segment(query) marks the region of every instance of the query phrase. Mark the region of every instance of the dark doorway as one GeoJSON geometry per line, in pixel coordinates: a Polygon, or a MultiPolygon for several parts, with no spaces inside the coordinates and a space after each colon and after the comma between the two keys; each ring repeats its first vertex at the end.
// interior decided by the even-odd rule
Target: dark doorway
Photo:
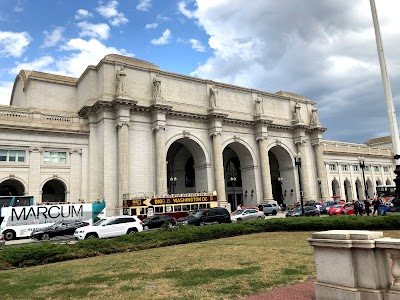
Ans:
{"type": "Polygon", "coordinates": [[[63,183],[59,180],[55,179],[52,179],[45,183],[42,190],[42,202],[65,202],[65,187],[63,183]]]}
{"type": "Polygon", "coordinates": [[[23,185],[20,181],[13,179],[9,179],[4,181],[0,184],[0,196],[21,196],[25,194],[25,190],[23,185]]]}

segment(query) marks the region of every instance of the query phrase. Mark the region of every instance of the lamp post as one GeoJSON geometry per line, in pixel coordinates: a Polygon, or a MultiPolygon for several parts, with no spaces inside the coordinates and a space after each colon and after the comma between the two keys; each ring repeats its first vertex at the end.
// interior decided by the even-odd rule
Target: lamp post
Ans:
{"type": "Polygon", "coordinates": [[[282,177],[278,177],[278,179],[277,179],[280,184],[281,188],[280,194],[281,198],[282,199],[280,199],[282,203],[280,203],[282,206],[283,202],[283,195],[282,191],[283,193],[282,189],[283,183],[283,179],[282,177]]]}
{"type": "Polygon", "coordinates": [[[236,200],[235,187],[237,180],[237,178],[235,176],[231,176],[233,177],[229,177],[231,178],[229,179],[232,184],[233,188],[234,198],[234,205],[237,206],[236,200]]]}
{"type": "Polygon", "coordinates": [[[322,179],[321,178],[317,178],[317,181],[319,186],[319,190],[320,202],[322,202],[322,194],[321,185],[322,179]]]}
{"type": "Polygon", "coordinates": [[[365,177],[365,158],[363,156],[359,156],[358,158],[360,167],[362,171],[363,182],[364,186],[365,194],[366,200],[368,197],[368,191],[366,182],[365,177]]]}
{"type": "Polygon", "coordinates": [[[295,161],[295,165],[297,166],[299,182],[300,197],[300,201],[302,214],[304,217],[304,211],[303,194],[301,180],[301,174],[300,170],[301,166],[301,154],[299,153],[295,153],[294,156],[295,161]]]}
{"type": "MultiPolygon", "coordinates": [[[[172,194],[175,194],[175,187],[177,183],[177,177],[170,177],[170,192],[171,190],[172,194]]],[[[164,216],[166,213],[166,199],[164,199],[164,216]]]]}

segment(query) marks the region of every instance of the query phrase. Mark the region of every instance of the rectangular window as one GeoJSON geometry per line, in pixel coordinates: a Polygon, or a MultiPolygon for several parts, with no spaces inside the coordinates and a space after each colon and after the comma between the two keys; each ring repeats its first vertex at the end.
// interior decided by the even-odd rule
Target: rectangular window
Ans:
{"type": "Polygon", "coordinates": [[[374,170],[374,172],[379,172],[380,171],[380,167],[378,166],[373,166],[374,170]]]}
{"type": "Polygon", "coordinates": [[[25,150],[9,150],[1,149],[0,152],[0,161],[7,162],[24,162],[25,160],[25,150]]]}
{"type": "Polygon", "coordinates": [[[389,171],[389,167],[385,166],[384,165],[383,169],[385,173],[388,173],[389,171]]]}
{"type": "Polygon", "coordinates": [[[342,171],[348,171],[348,165],[341,165],[342,171]]]}
{"type": "Polygon", "coordinates": [[[353,165],[353,171],[358,172],[359,170],[359,166],[357,165],[353,165]]]}
{"type": "Polygon", "coordinates": [[[365,171],[369,172],[368,171],[370,170],[369,167],[370,166],[365,165],[365,171]]]}
{"type": "Polygon", "coordinates": [[[44,154],[44,161],[45,163],[64,164],[66,163],[66,152],[55,152],[45,151],[44,154]]]}
{"type": "Polygon", "coordinates": [[[154,212],[157,213],[163,213],[164,211],[163,212],[163,207],[161,206],[155,206],[154,208],[154,212]]]}
{"type": "Polygon", "coordinates": [[[329,164],[329,170],[332,171],[336,171],[336,165],[334,164],[329,164]]]}

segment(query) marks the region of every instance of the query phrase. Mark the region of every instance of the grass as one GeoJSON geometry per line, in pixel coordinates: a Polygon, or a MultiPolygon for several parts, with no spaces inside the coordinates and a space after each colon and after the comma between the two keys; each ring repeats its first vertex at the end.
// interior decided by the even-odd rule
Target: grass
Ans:
{"type": "Polygon", "coordinates": [[[248,235],[196,243],[152,249],[120,254],[114,254],[13,270],[0,271],[0,295],[5,299],[87,299],[95,297],[102,299],[168,299],[185,300],[208,299],[212,300],[235,299],[278,286],[303,281],[315,275],[314,270],[312,249],[305,240],[310,236],[311,232],[283,233],[270,232],[248,235]]]}

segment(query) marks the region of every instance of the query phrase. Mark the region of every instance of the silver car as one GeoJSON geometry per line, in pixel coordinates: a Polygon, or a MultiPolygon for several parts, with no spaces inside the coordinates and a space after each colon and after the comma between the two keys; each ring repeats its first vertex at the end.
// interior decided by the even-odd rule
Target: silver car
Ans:
{"type": "Polygon", "coordinates": [[[260,204],[258,209],[263,211],[265,215],[275,215],[281,210],[280,206],[275,203],[268,203],[264,204],[260,204]]]}
{"type": "Polygon", "coordinates": [[[242,209],[234,211],[231,215],[231,221],[233,222],[258,219],[263,219],[265,218],[265,214],[261,211],[260,211],[256,208],[251,208],[247,209],[242,209]]]}

